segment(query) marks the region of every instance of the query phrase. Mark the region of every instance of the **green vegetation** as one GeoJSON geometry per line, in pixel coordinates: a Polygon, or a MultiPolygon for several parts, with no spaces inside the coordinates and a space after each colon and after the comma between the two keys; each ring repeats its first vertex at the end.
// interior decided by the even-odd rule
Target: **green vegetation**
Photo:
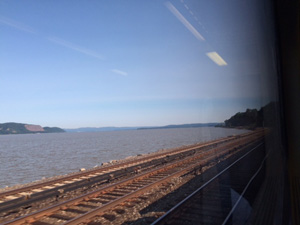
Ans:
{"type": "Polygon", "coordinates": [[[15,123],[2,123],[4,124],[0,124],[0,134],[10,134],[27,133],[32,133],[25,128],[25,124],[15,123]]]}
{"type": "Polygon", "coordinates": [[[276,120],[275,116],[276,114],[276,103],[272,102],[258,110],[256,109],[247,109],[246,112],[239,112],[237,113],[229,119],[225,121],[225,127],[239,128],[254,129],[257,127],[269,127],[273,126],[276,120]]]}
{"type": "Polygon", "coordinates": [[[37,133],[48,133],[65,132],[63,129],[55,127],[53,128],[48,127],[44,127],[44,128],[38,125],[31,125],[20,123],[15,123],[11,122],[9,123],[4,123],[0,124],[0,135],[7,134],[18,134],[37,133]]]}
{"type": "Polygon", "coordinates": [[[59,133],[64,132],[66,131],[58,127],[42,127],[44,128],[44,132],[47,133],[59,133]]]}

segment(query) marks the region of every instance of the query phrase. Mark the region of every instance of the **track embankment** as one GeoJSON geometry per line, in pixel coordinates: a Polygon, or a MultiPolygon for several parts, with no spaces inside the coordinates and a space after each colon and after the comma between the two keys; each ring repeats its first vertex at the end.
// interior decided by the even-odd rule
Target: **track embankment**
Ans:
{"type": "Polygon", "coordinates": [[[265,130],[257,131],[190,146],[158,152],[109,165],[47,181],[0,193],[0,222],[6,224],[108,224],[112,222],[116,224],[129,223],[145,223],[152,222],[158,217],[165,214],[166,210],[154,213],[152,219],[147,222],[140,212],[175,190],[193,178],[239,154],[248,154],[254,144],[262,144],[265,130]]]}

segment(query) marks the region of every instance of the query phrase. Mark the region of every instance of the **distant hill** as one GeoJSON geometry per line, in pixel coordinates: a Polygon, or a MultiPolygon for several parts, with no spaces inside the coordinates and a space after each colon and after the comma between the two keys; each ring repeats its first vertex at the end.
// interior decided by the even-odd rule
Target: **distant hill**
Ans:
{"type": "Polygon", "coordinates": [[[107,131],[111,131],[128,130],[135,130],[139,128],[137,127],[85,127],[83,128],[67,129],[63,129],[67,132],[96,132],[107,131]]]}
{"type": "Polygon", "coordinates": [[[186,124],[176,125],[158,126],[153,126],[135,127],[98,127],[100,128],[93,127],[89,127],[73,129],[63,129],[67,132],[92,132],[111,131],[130,130],[135,130],[154,129],[162,129],[179,128],[183,128],[202,127],[213,127],[217,125],[220,125],[220,123],[197,123],[193,124],[186,124]]]}
{"type": "Polygon", "coordinates": [[[225,123],[224,127],[238,127],[250,129],[253,129],[257,127],[269,127],[273,126],[276,120],[275,115],[276,117],[276,108],[277,106],[275,102],[271,102],[259,110],[255,109],[248,109],[244,112],[239,112],[237,113],[229,119],[224,122],[225,123]]]}
{"type": "Polygon", "coordinates": [[[220,123],[196,123],[192,124],[188,124],[174,125],[161,126],[155,127],[147,127],[137,128],[140,129],[162,129],[179,128],[187,128],[204,127],[214,127],[218,125],[220,125],[220,123]]]}
{"type": "Polygon", "coordinates": [[[36,125],[19,123],[9,122],[11,123],[0,123],[0,135],[7,134],[18,134],[37,133],[55,133],[66,132],[62,129],[57,127],[41,127],[40,125],[36,125]]]}
{"type": "Polygon", "coordinates": [[[44,128],[44,132],[47,133],[58,133],[67,132],[65,130],[58,127],[42,127],[44,128]]]}

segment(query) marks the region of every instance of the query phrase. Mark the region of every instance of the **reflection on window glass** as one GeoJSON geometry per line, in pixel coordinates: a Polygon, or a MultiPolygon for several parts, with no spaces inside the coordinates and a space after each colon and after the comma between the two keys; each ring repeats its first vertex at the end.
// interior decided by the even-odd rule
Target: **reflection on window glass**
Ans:
{"type": "MultiPolygon", "coordinates": [[[[21,184],[76,171],[80,168],[89,168],[131,156],[152,153],[158,150],[174,148],[231,137],[242,141],[232,149],[245,147],[247,132],[255,133],[256,139],[247,138],[247,145],[260,143],[263,153],[248,160],[247,168],[255,168],[253,173],[260,171],[247,192],[231,186],[236,175],[231,174],[225,179],[229,186],[225,190],[220,182],[218,191],[230,194],[232,212],[223,212],[223,224],[263,223],[269,215],[271,223],[284,220],[283,188],[286,182],[285,173],[285,155],[282,124],[282,105],[280,101],[279,54],[275,25],[274,7],[268,0],[208,0],[166,0],[144,1],[137,0],[91,1],[13,1],[1,0],[0,5],[0,109],[1,113],[0,128],[0,168],[4,175],[0,177],[1,188],[21,184]],[[237,199],[241,199],[241,205],[233,206],[237,199]],[[275,195],[268,197],[267,189],[275,195]],[[260,211],[271,212],[261,216],[260,211]],[[274,205],[262,202],[273,201],[274,205]],[[58,134],[42,134],[62,132],[58,134]]],[[[224,159],[218,158],[212,168],[216,168],[232,156],[237,157],[239,153],[233,154],[232,150],[224,159]]],[[[146,223],[153,222],[164,213],[156,215],[146,223]]],[[[218,151],[221,147],[214,152],[214,157],[220,157],[218,151]]],[[[133,220],[127,223],[140,224],[133,220]]],[[[204,207],[209,200],[203,200],[204,207]]],[[[220,209],[226,208],[222,202],[220,209]]],[[[249,174],[249,180],[255,177],[249,174]]],[[[136,174],[141,167],[134,170],[136,174]]]]}

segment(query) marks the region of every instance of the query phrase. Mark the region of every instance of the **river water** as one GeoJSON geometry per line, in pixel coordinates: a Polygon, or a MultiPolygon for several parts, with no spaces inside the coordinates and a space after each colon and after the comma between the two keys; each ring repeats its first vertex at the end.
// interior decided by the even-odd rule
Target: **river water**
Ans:
{"type": "Polygon", "coordinates": [[[102,163],[140,154],[144,154],[157,151],[157,150],[171,148],[212,140],[231,135],[245,133],[247,130],[243,130],[209,127],[204,127],[200,128],[155,129],[145,130],[137,130],[115,131],[87,133],[60,133],[38,134],[0,135],[0,188],[26,183],[45,178],[77,171],[81,168],[91,168],[102,163]]]}

